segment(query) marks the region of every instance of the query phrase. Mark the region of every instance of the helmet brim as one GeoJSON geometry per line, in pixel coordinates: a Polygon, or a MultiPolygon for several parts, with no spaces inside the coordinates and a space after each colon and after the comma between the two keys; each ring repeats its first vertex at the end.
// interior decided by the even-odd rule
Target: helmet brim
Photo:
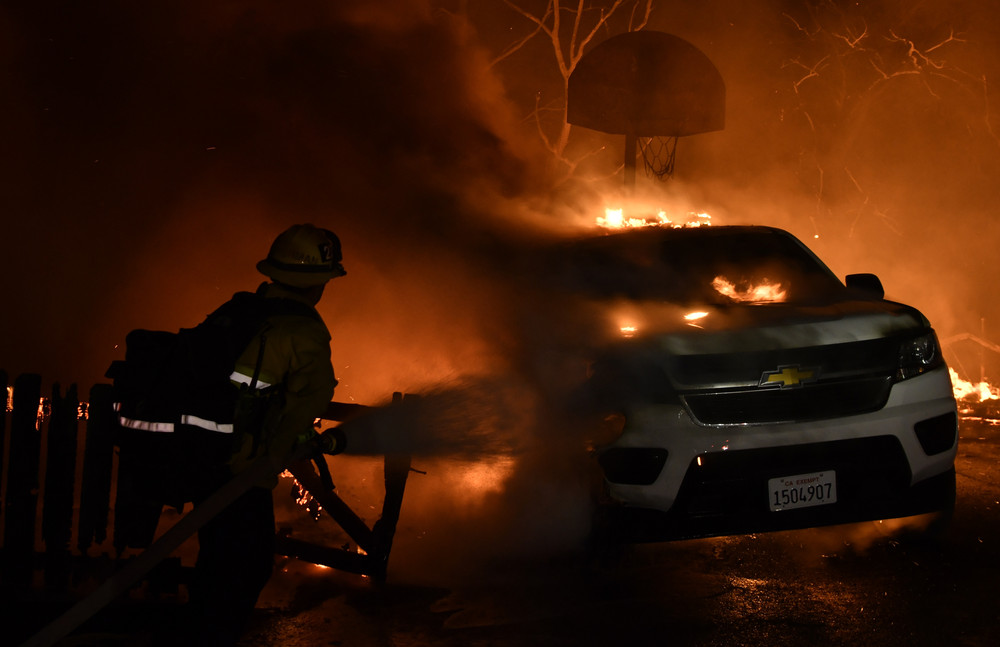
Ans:
{"type": "Polygon", "coordinates": [[[278,282],[297,287],[309,287],[323,284],[334,278],[346,275],[346,271],[340,263],[334,263],[331,269],[326,269],[315,271],[307,269],[299,270],[291,270],[279,267],[266,258],[257,263],[256,268],[260,273],[278,282]]]}

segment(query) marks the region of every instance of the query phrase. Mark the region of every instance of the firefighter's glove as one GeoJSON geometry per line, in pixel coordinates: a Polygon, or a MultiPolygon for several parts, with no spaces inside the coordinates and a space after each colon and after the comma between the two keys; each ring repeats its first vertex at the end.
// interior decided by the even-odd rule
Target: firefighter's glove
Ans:
{"type": "Polygon", "coordinates": [[[321,450],[324,454],[335,455],[343,452],[346,448],[347,443],[345,434],[339,427],[334,427],[320,434],[319,440],[321,450]]]}

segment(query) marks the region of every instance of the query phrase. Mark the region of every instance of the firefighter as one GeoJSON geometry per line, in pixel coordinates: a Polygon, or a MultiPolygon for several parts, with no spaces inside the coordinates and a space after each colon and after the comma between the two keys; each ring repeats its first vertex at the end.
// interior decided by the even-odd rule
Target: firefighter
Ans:
{"type": "MultiPolygon", "coordinates": [[[[332,399],[337,382],[331,362],[329,330],[315,311],[328,281],[344,275],[340,242],[333,232],[307,224],[291,226],[275,239],[266,258],[257,264],[257,270],[269,278],[256,291],[266,299],[286,299],[307,305],[310,312],[271,316],[237,362],[232,380],[272,393],[254,413],[255,421],[237,426],[236,451],[220,478],[221,482],[244,469],[263,452],[279,459],[288,455],[297,444],[316,434],[313,424],[332,399]],[[260,431],[247,434],[244,426],[255,423],[260,431]]],[[[260,593],[270,577],[273,569],[275,528],[272,492],[278,479],[276,474],[255,485],[199,530],[199,550],[190,595],[196,642],[215,645],[234,644],[244,630],[260,593]]],[[[336,453],[341,447],[324,447],[328,453],[336,453]]]]}

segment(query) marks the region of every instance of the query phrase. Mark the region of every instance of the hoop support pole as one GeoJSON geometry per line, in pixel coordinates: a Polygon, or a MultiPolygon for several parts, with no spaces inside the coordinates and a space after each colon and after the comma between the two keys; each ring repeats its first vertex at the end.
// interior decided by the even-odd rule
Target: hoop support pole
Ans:
{"type": "Polygon", "coordinates": [[[626,133],[624,169],[624,184],[626,189],[630,192],[634,191],[636,176],[636,151],[637,137],[633,131],[626,133]]]}

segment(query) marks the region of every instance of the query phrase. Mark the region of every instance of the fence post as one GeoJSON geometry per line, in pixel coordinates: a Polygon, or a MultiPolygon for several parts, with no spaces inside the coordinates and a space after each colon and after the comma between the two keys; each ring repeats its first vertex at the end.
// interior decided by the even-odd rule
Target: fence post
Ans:
{"type": "Polygon", "coordinates": [[[111,384],[96,384],[89,391],[89,399],[80,504],[78,548],[85,556],[92,543],[102,544],[106,539],[109,517],[111,484],[113,467],[115,415],[113,408],[113,392],[111,384]]]}
{"type": "Polygon", "coordinates": [[[7,489],[5,498],[6,520],[4,531],[4,567],[6,583],[16,590],[30,588],[33,580],[35,524],[37,515],[37,498],[39,483],[40,434],[37,427],[41,382],[41,376],[37,374],[22,374],[15,379],[14,388],[7,489]]]}
{"type": "Polygon", "coordinates": [[[65,399],[61,397],[59,384],[54,384],[52,390],[52,413],[47,427],[45,484],[42,514],[42,536],[45,546],[45,584],[54,587],[63,587],[68,584],[71,570],[71,559],[69,547],[71,535],[75,485],[79,405],[76,384],[68,389],[65,399]]]}

